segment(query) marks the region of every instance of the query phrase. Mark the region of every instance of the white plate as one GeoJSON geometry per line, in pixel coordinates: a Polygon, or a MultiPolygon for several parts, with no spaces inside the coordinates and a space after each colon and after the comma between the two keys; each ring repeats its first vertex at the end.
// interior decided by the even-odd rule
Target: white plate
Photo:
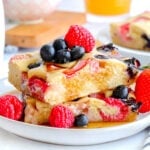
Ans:
{"type": "MultiPolygon", "coordinates": [[[[120,45],[116,45],[114,44],[119,50],[122,55],[125,56],[130,57],[134,57],[140,60],[141,64],[141,65],[145,65],[150,63],[150,52],[146,52],[143,50],[144,51],[140,50],[142,51],[139,50],[131,49],[119,46],[120,45]]],[[[97,35],[97,39],[101,41],[102,43],[107,44],[112,42],[110,35],[109,28],[109,24],[105,24],[101,26],[100,30],[97,35]]]]}
{"type": "MultiPolygon", "coordinates": [[[[103,128],[87,129],[68,129],[56,128],[44,126],[34,125],[22,122],[16,121],[2,117],[0,117],[0,127],[14,134],[27,138],[38,141],[52,143],[56,144],[71,145],[86,145],[97,144],[116,140],[124,138],[135,134],[143,130],[150,125],[150,113],[142,116],[136,121],[131,123],[126,124],[114,127],[103,128]]],[[[8,83],[7,79],[3,79],[1,80],[0,81],[0,94],[3,94],[11,91],[15,89],[8,83]]]]}

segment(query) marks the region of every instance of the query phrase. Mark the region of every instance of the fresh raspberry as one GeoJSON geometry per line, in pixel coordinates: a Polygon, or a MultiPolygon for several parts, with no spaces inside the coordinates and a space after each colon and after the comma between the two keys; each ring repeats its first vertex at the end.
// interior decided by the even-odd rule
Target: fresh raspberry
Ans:
{"type": "Polygon", "coordinates": [[[58,106],[54,106],[51,111],[49,119],[50,125],[54,127],[63,128],[69,128],[73,126],[74,122],[74,115],[72,111],[68,108],[62,105],[56,105],[58,106]]]}
{"type": "Polygon", "coordinates": [[[8,118],[15,120],[17,120],[21,119],[21,118],[23,111],[23,104],[16,96],[10,95],[3,95],[5,96],[1,96],[0,99],[0,115],[1,115],[8,118]]]}
{"type": "Polygon", "coordinates": [[[129,114],[129,109],[127,105],[124,104],[121,100],[113,98],[105,98],[104,101],[113,108],[114,108],[114,111],[111,113],[110,114],[108,110],[108,113],[104,112],[103,111],[102,109],[100,112],[100,114],[103,120],[106,121],[124,121],[126,119],[128,112],[129,114]]]}
{"type": "Polygon", "coordinates": [[[142,104],[140,108],[139,107],[139,112],[142,113],[149,112],[150,110],[150,69],[145,69],[138,77],[136,81],[135,90],[135,94],[137,102],[141,102],[142,104]]]}
{"type": "Polygon", "coordinates": [[[85,28],[81,26],[77,25],[71,25],[69,29],[65,36],[65,40],[69,48],[71,48],[75,46],[80,46],[84,47],[86,52],[88,52],[92,51],[92,50],[95,45],[95,40],[91,33],[85,28]]]}
{"type": "Polygon", "coordinates": [[[29,79],[28,84],[29,90],[32,96],[42,101],[44,97],[44,93],[45,93],[48,87],[48,84],[42,79],[35,77],[33,77],[29,79]]]}

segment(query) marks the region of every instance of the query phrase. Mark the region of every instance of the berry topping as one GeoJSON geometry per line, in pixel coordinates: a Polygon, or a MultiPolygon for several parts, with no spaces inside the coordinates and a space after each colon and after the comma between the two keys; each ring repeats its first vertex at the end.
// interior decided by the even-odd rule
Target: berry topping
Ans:
{"type": "Polygon", "coordinates": [[[51,111],[49,118],[50,125],[54,127],[63,128],[69,128],[73,126],[74,122],[74,115],[72,111],[68,108],[62,105],[56,105],[58,106],[54,106],[51,111]]]}
{"type": "Polygon", "coordinates": [[[71,56],[70,51],[66,50],[68,49],[63,49],[58,51],[57,51],[55,55],[55,62],[58,63],[66,63],[71,61],[71,56]]]}
{"type": "MultiPolygon", "coordinates": [[[[66,34],[64,39],[55,39],[52,45],[45,45],[41,47],[40,52],[41,57],[43,61],[48,62],[60,63],[65,63],[73,61],[81,58],[85,53],[85,52],[89,52],[92,51],[93,47],[95,46],[95,42],[94,38],[88,30],[81,26],[76,25],[72,25],[66,34]]],[[[32,70],[32,64],[31,67],[29,65],[29,69],[31,68],[32,70]]]]}
{"type": "Polygon", "coordinates": [[[127,99],[128,95],[128,88],[126,86],[122,85],[118,86],[113,90],[113,92],[112,97],[117,98],[123,99],[127,99]]]}
{"type": "Polygon", "coordinates": [[[99,50],[103,50],[107,52],[107,51],[111,51],[115,49],[117,49],[117,48],[113,46],[113,43],[110,43],[97,47],[98,52],[99,50]]]}
{"type": "Polygon", "coordinates": [[[5,96],[1,96],[0,99],[0,115],[1,115],[8,118],[15,120],[20,120],[23,112],[23,104],[16,96],[10,95],[3,95],[5,96]]]}
{"type": "Polygon", "coordinates": [[[81,114],[77,116],[76,115],[74,125],[80,127],[84,126],[88,124],[88,119],[86,115],[85,114],[81,114]]]}
{"type": "Polygon", "coordinates": [[[41,62],[34,62],[36,63],[32,63],[27,66],[29,68],[27,69],[32,69],[40,66],[41,64],[41,62]]]}
{"type": "Polygon", "coordinates": [[[71,56],[72,60],[76,60],[80,58],[84,55],[85,51],[85,49],[84,48],[79,46],[76,46],[72,48],[70,52],[71,52],[71,56]]]}
{"type": "Polygon", "coordinates": [[[139,107],[139,112],[143,113],[148,112],[150,111],[150,69],[145,69],[138,77],[136,81],[135,90],[135,94],[137,102],[141,102],[142,104],[140,108],[139,107]]]}
{"type": "Polygon", "coordinates": [[[43,80],[39,78],[33,77],[29,79],[28,83],[28,87],[30,92],[32,96],[40,100],[43,100],[44,94],[46,91],[48,87],[47,83],[43,80]]]}
{"type": "Polygon", "coordinates": [[[137,102],[136,101],[134,98],[129,98],[127,99],[121,99],[122,103],[123,102],[129,106],[133,105],[137,102]]]}
{"type": "Polygon", "coordinates": [[[100,99],[104,99],[105,98],[105,94],[103,93],[99,93],[101,92],[97,93],[93,93],[88,96],[90,97],[100,99]]]}
{"type": "Polygon", "coordinates": [[[143,33],[141,37],[146,41],[146,43],[145,47],[146,47],[150,48],[150,37],[148,35],[144,34],[143,33]]]}
{"type": "Polygon", "coordinates": [[[138,72],[137,67],[136,69],[133,65],[129,64],[131,65],[128,65],[127,72],[130,77],[133,78],[137,75],[138,72]]]}
{"type": "Polygon", "coordinates": [[[54,47],[56,51],[59,50],[63,49],[67,49],[67,45],[64,39],[56,39],[53,44],[53,48],[54,47]]]}
{"type": "Polygon", "coordinates": [[[132,65],[136,67],[137,68],[141,66],[139,65],[141,65],[139,60],[133,57],[132,58],[128,58],[123,61],[129,65],[132,65]]]}
{"type": "Polygon", "coordinates": [[[81,26],[77,25],[71,25],[69,29],[65,36],[65,41],[66,41],[68,46],[70,47],[68,48],[71,48],[75,46],[79,46],[84,47],[86,52],[88,52],[92,51],[93,47],[94,49],[95,44],[95,40],[91,33],[85,28],[81,26]]]}
{"type": "Polygon", "coordinates": [[[137,102],[139,103],[134,103],[131,105],[131,109],[134,113],[135,112],[140,108],[141,104],[141,102],[137,102]]]}
{"type": "Polygon", "coordinates": [[[89,60],[88,59],[84,59],[79,61],[78,62],[73,68],[65,70],[63,73],[68,77],[70,77],[80,70],[81,69],[85,67],[89,62],[89,60]]]}
{"type": "Polygon", "coordinates": [[[130,106],[130,107],[133,112],[137,112],[141,105],[141,102],[136,102],[136,100],[135,99],[131,97],[132,98],[125,99],[121,99],[122,102],[129,106],[130,106]]]}
{"type": "Polygon", "coordinates": [[[55,54],[55,48],[54,50],[53,46],[49,45],[45,45],[41,47],[43,48],[40,49],[40,54],[42,59],[47,62],[52,61],[55,54]]]}
{"type": "Polygon", "coordinates": [[[103,112],[101,109],[100,114],[101,116],[104,121],[124,121],[126,118],[129,111],[128,106],[124,104],[121,100],[113,98],[105,98],[104,101],[112,107],[114,107],[114,111],[113,109],[112,113],[110,109],[109,112],[105,113],[107,112],[103,112]]]}

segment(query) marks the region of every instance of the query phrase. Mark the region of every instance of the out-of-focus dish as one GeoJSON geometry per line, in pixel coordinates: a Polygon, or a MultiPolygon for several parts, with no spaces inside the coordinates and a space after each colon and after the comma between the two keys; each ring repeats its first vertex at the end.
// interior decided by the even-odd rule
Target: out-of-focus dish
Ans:
{"type": "Polygon", "coordinates": [[[31,0],[3,0],[4,8],[5,12],[5,16],[9,19],[22,22],[30,23],[42,21],[43,19],[49,15],[54,11],[61,0],[31,0]]]}
{"type": "Polygon", "coordinates": [[[118,22],[112,23],[110,25],[110,33],[113,43],[114,43],[123,47],[134,49],[136,49],[140,51],[142,50],[150,52],[150,16],[150,11],[146,11],[136,16],[132,17],[130,17],[126,20],[118,22]]]}
{"type": "MultiPolygon", "coordinates": [[[[134,57],[140,60],[142,65],[146,65],[150,63],[150,52],[142,50],[139,51],[139,50],[127,48],[120,46],[116,44],[114,44],[118,49],[123,56],[132,57],[134,57]]],[[[97,37],[101,42],[106,44],[107,43],[113,42],[112,41],[110,34],[110,25],[108,24],[104,24],[102,28],[100,29],[98,35],[97,33],[97,37]]]]}

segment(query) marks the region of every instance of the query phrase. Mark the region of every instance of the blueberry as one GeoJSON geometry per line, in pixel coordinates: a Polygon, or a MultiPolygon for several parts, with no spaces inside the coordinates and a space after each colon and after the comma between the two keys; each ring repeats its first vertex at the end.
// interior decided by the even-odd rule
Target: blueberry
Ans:
{"type": "Polygon", "coordinates": [[[148,35],[144,34],[142,34],[142,37],[145,41],[146,39],[147,44],[146,42],[145,48],[146,47],[150,48],[150,37],[148,35]]]}
{"type": "Polygon", "coordinates": [[[85,114],[81,114],[77,116],[76,115],[74,125],[80,127],[84,126],[88,124],[88,119],[86,115],[85,114]]]}
{"type": "Polygon", "coordinates": [[[56,50],[67,49],[67,45],[64,39],[56,39],[53,44],[53,46],[55,49],[56,50]]]}
{"type": "Polygon", "coordinates": [[[55,48],[54,50],[53,46],[49,45],[45,45],[40,49],[40,53],[41,57],[43,60],[44,61],[48,62],[53,60],[55,53],[55,48]]]}
{"type": "Polygon", "coordinates": [[[127,72],[130,77],[133,78],[137,75],[138,71],[137,68],[136,68],[133,66],[129,64],[128,65],[127,72]]]}
{"type": "Polygon", "coordinates": [[[131,58],[126,59],[123,61],[129,65],[132,65],[138,68],[140,65],[141,65],[139,60],[133,57],[131,58]]]}
{"type": "Polygon", "coordinates": [[[32,63],[27,66],[29,70],[30,69],[35,68],[40,66],[41,64],[41,62],[34,62],[36,63],[32,63]]]}
{"type": "Polygon", "coordinates": [[[139,103],[135,103],[131,105],[131,109],[134,113],[135,112],[139,109],[142,104],[141,102],[137,102],[139,103]]]}
{"type": "Polygon", "coordinates": [[[68,49],[63,49],[58,51],[57,51],[55,55],[54,61],[57,63],[66,63],[71,61],[71,56],[70,51],[66,50],[68,49]]]}
{"type": "Polygon", "coordinates": [[[128,88],[126,86],[122,85],[121,85],[119,86],[118,86],[113,90],[112,97],[117,98],[123,99],[127,99],[128,95],[128,88]]]}
{"type": "Polygon", "coordinates": [[[72,60],[76,60],[82,57],[85,53],[85,49],[84,48],[79,46],[76,46],[72,48],[71,51],[70,50],[72,60]]]}
{"type": "Polygon", "coordinates": [[[125,103],[129,106],[133,105],[136,101],[134,98],[130,97],[129,97],[125,103]]]}

